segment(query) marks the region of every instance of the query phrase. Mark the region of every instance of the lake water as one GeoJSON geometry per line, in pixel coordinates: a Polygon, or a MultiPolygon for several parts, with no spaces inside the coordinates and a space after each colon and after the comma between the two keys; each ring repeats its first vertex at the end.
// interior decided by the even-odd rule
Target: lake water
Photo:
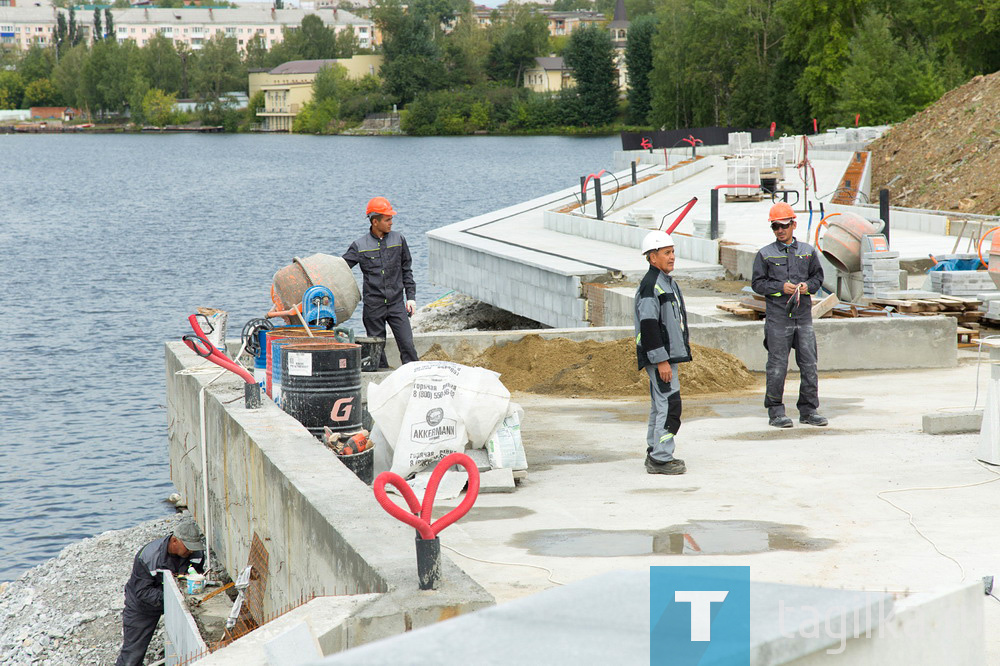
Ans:
{"type": "Polygon", "coordinates": [[[202,305],[228,310],[230,337],[237,336],[244,322],[267,311],[272,273],[296,257],[320,252],[339,254],[368,228],[362,211],[370,196],[386,195],[399,213],[395,228],[406,235],[413,254],[419,306],[447,291],[427,282],[425,231],[576,184],[580,175],[611,167],[612,151],[621,146],[618,138],[504,137],[423,138],[319,137],[276,135],[0,135],[0,251],[2,255],[0,363],[0,581],[9,580],[55,554],[68,543],[109,530],[129,527],[174,510],[163,500],[173,491],[167,459],[163,343],[189,332],[186,317],[202,305]]]}

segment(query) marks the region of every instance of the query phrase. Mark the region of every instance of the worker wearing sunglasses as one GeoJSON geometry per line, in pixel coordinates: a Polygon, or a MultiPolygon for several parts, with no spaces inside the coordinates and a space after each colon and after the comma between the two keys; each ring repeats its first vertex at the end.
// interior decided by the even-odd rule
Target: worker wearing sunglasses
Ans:
{"type": "Polygon", "coordinates": [[[751,284],[754,291],[766,297],[764,345],[767,351],[765,403],[771,427],[791,428],[794,422],[786,415],[783,397],[789,355],[793,348],[800,373],[799,395],[797,405],[800,423],[823,427],[829,422],[819,414],[817,358],[817,348],[812,319],[811,298],[822,286],[823,271],[815,248],[794,238],[796,212],[786,203],[777,203],[770,209],[769,221],[776,240],[759,251],[755,258],[751,284]]]}

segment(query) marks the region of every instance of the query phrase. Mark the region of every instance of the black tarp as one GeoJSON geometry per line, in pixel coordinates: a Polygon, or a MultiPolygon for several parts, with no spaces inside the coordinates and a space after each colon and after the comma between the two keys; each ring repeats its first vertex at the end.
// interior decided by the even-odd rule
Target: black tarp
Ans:
{"type": "Polygon", "coordinates": [[[690,136],[700,140],[705,145],[724,145],[728,143],[728,134],[734,132],[750,132],[752,142],[766,141],[770,139],[770,130],[766,128],[707,127],[672,130],[652,130],[645,132],[621,132],[622,150],[639,150],[649,147],[655,149],[671,148],[691,145],[682,140],[690,136]],[[644,139],[652,146],[643,146],[644,139]]]}

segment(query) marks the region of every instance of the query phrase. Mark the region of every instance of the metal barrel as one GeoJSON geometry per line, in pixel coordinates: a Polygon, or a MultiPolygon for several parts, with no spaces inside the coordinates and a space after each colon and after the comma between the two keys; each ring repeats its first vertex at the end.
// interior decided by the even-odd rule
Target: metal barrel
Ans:
{"type": "Polygon", "coordinates": [[[279,337],[268,342],[270,350],[269,366],[265,372],[269,372],[271,390],[270,395],[275,404],[281,406],[282,382],[282,360],[283,348],[291,344],[311,345],[322,344],[332,342],[328,336],[309,337],[279,337]]]}
{"type": "Polygon", "coordinates": [[[336,337],[337,333],[331,330],[311,329],[313,335],[310,337],[305,328],[300,326],[279,327],[265,331],[261,331],[261,353],[265,355],[264,362],[264,388],[267,395],[279,403],[280,391],[278,396],[274,396],[274,374],[278,375],[280,388],[280,348],[276,359],[274,355],[273,343],[278,340],[290,338],[306,340],[317,339],[328,340],[336,337]]]}
{"type": "Polygon", "coordinates": [[[329,342],[323,343],[285,345],[281,357],[281,408],[298,420],[317,438],[321,438],[325,427],[334,432],[351,433],[359,431],[362,426],[361,375],[361,346],[356,344],[329,342]]]}

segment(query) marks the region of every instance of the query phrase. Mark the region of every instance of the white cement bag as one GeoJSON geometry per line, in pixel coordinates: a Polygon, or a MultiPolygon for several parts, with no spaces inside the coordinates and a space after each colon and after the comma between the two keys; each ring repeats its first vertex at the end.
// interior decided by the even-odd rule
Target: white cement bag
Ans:
{"type": "Polygon", "coordinates": [[[373,462],[373,478],[378,476],[381,473],[387,471],[391,468],[393,452],[393,447],[387,440],[380,430],[376,423],[369,435],[369,440],[374,447],[373,462]]]}
{"type": "Polygon", "coordinates": [[[450,453],[464,451],[468,444],[481,447],[507,413],[511,393],[500,382],[498,374],[488,370],[442,361],[406,363],[379,384],[371,383],[368,388],[368,409],[393,451],[391,470],[404,477],[438,461],[450,453]]]}
{"type": "Polygon", "coordinates": [[[518,404],[511,402],[508,408],[507,414],[487,441],[486,446],[491,467],[495,469],[504,468],[511,468],[515,470],[527,470],[527,464],[521,436],[521,419],[523,415],[523,410],[518,404]]]}

